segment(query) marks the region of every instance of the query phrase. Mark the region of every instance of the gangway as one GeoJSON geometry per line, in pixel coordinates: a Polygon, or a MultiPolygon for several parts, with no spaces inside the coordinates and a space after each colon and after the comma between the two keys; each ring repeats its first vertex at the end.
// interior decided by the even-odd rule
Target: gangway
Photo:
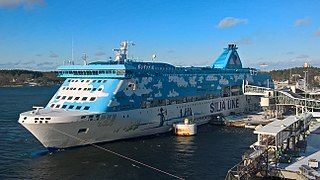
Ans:
{"type": "Polygon", "coordinates": [[[315,116],[313,117],[320,117],[320,100],[305,98],[300,95],[299,95],[288,90],[277,90],[265,87],[254,86],[250,85],[244,85],[243,87],[243,91],[245,95],[254,96],[259,96],[273,98],[276,100],[274,101],[277,106],[288,106],[295,107],[296,109],[297,114],[303,113],[305,108],[315,116]]]}

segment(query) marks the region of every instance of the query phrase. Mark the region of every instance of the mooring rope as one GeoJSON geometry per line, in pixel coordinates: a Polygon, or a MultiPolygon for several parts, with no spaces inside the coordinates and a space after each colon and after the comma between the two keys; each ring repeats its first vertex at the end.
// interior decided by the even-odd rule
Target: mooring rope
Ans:
{"type": "MultiPolygon", "coordinates": [[[[177,179],[184,180],[184,178],[180,177],[165,171],[150,165],[144,163],[134,159],[121,154],[111,150],[95,144],[91,143],[87,144],[90,145],[96,148],[110,153],[122,158],[136,163],[146,167],[152,169],[156,171],[167,175],[177,179]]],[[[81,142],[88,142],[88,141],[77,137],[62,131],[55,128],[49,127],[50,128],[53,130],[58,132],[67,136],[75,139],[80,141],[81,142]]]]}

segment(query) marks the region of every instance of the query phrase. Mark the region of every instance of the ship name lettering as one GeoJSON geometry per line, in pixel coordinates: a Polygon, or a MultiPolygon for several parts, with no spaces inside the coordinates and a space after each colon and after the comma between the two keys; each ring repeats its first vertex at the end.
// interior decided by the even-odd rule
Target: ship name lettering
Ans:
{"type": "Polygon", "coordinates": [[[239,99],[230,99],[228,100],[223,100],[216,102],[211,102],[210,105],[210,113],[219,112],[221,111],[234,109],[239,108],[239,99]]]}

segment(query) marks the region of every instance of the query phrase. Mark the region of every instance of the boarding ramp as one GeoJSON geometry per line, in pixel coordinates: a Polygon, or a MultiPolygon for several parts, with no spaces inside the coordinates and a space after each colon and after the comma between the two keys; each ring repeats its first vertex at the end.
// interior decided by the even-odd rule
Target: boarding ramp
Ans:
{"type": "Polygon", "coordinates": [[[267,94],[271,91],[273,91],[273,89],[265,87],[256,86],[250,85],[244,85],[244,93],[245,95],[260,96],[267,96],[270,94],[267,94]]]}
{"type": "Polygon", "coordinates": [[[320,100],[305,98],[302,96],[292,92],[293,91],[285,90],[277,90],[269,88],[250,85],[244,85],[244,90],[243,90],[245,95],[254,96],[260,96],[265,97],[274,98],[277,106],[289,106],[296,107],[297,109],[297,113],[299,109],[300,110],[302,114],[304,112],[304,108],[307,108],[310,113],[312,113],[313,117],[318,118],[320,117],[320,100]]]}

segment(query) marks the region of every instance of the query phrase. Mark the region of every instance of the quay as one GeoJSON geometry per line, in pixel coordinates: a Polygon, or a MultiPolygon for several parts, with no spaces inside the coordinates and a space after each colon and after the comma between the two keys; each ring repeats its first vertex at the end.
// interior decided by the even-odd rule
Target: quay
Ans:
{"type": "Polygon", "coordinates": [[[289,90],[276,90],[268,88],[247,85],[243,85],[244,93],[249,96],[261,96],[260,102],[263,112],[256,116],[253,120],[249,118],[242,118],[239,122],[226,119],[227,125],[242,127],[249,127],[255,129],[253,133],[257,135],[257,142],[251,145],[249,150],[242,156],[242,161],[237,164],[229,170],[225,178],[227,180],[233,180],[262,178],[266,177],[273,178],[296,179],[313,179],[317,180],[320,179],[320,171],[319,167],[320,157],[320,123],[314,120],[320,117],[320,100],[305,98],[289,90]],[[289,112],[296,114],[294,115],[284,115],[289,112]],[[255,122],[250,127],[250,121],[255,122]]]}

